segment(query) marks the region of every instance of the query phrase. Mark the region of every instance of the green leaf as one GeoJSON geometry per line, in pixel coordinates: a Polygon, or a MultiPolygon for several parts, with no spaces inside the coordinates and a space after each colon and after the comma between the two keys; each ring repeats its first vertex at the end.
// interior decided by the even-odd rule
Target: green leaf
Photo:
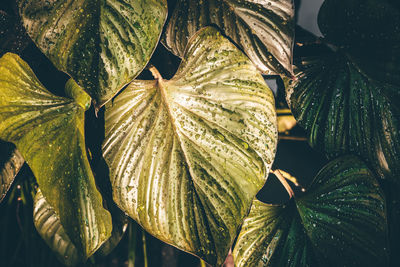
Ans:
{"type": "Polygon", "coordinates": [[[171,18],[163,37],[163,43],[175,54],[182,57],[189,39],[202,27],[212,25],[218,26],[221,31],[238,45],[249,57],[258,68],[261,71],[266,74],[282,74],[292,77],[292,54],[294,34],[294,6],[292,0],[268,1],[244,0],[246,1],[230,0],[180,0],[177,4],[171,18]]]}
{"type": "Polygon", "coordinates": [[[114,200],[118,206],[150,233],[161,240],[198,256],[213,264],[222,264],[255,195],[264,184],[275,155],[277,140],[277,128],[273,94],[248,58],[214,28],[206,27],[195,34],[189,43],[178,71],[172,79],[167,81],[160,78],[156,81],[134,81],[112,102],[105,107],[105,140],[103,146],[104,157],[109,167],[114,200]]]}
{"type": "Polygon", "coordinates": [[[400,65],[399,61],[400,55],[400,8],[395,6],[388,0],[326,0],[320,10],[318,17],[318,24],[327,41],[342,47],[346,48],[347,51],[368,76],[384,82],[389,82],[400,86],[400,65]]]}
{"type": "Polygon", "coordinates": [[[379,176],[397,181],[400,173],[400,110],[398,104],[400,100],[400,91],[398,86],[374,80],[367,75],[348,54],[330,53],[321,57],[308,57],[303,59],[296,75],[298,80],[294,82],[286,89],[292,112],[298,122],[308,132],[310,144],[324,152],[331,158],[348,153],[356,154],[366,160],[379,176]]]}
{"type": "Polygon", "coordinates": [[[325,0],[318,14],[318,24],[321,31],[329,42],[342,46],[368,46],[375,45],[381,47],[386,47],[390,45],[395,45],[399,46],[400,38],[400,9],[388,0],[325,0]]]}
{"type": "Polygon", "coordinates": [[[25,161],[20,153],[13,144],[4,142],[0,140],[0,152],[1,150],[0,159],[0,202],[3,200],[11,186],[16,176],[23,165],[25,161]]]}
{"type": "Polygon", "coordinates": [[[119,90],[137,76],[143,69],[149,60],[158,42],[167,14],[167,7],[166,0],[156,0],[150,1],[140,0],[118,1],[114,0],[102,1],[74,1],[60,0],[56,1],[32,0],[23,0],[19,2],[20,11],[24,25],[28,33],[36,44],[50,59],[57,68],[67,73],[92,96],[98,108],[113,97],[119,90]]]}
{"type": "Polygon", "coordinates": [[[363,162],[354,156],[345,156],[332,161],[325,166],[316,177],[305,194],[291,201],[286,205],[270,205],[254,200],[250,213],[244,222],[233,251],[236,266],[381,266],[387,266],[387,231],[385,203],[384,195],[372,173],[363,162]]]}
{"type": "MultiPolygon", "coordinates": [[[[45,89],[25,62],[16,55],[7,53],[0,60],[0,139],[14,143],[32,170],[46,199],[60,217],[60,221],[68,235],[81,254],[85,257],[92,255],[96,250],[110,235],[112,226],[110,213],[102,207],[102,198],[96,187],[93,175],[86,154],[84,135],[84,108],[72,99],[55,96],[45,89]]],[[[66,86],[69,93],[73,96],[79,96],[81,93],[72,93],[76,90],[82,90],[77,86],[70,85],[74,81],[69,81],[66,86]]]]}
{"type": "Polygon", "coordinates": [[[65,265],[70,266],[74,266],[84,260],[80,257],[76,248],[66,233],[62,225],[58,216],[52,207],[48,203],[39,189],[34,199],[33,219],[35,227],[40,235],[45,241],[50,248],[55,252],[58,259],[65,265]]]}

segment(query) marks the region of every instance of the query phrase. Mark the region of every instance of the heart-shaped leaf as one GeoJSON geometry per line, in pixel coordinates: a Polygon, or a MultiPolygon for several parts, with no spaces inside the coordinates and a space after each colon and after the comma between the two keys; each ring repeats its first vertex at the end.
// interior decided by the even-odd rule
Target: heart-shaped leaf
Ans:
{"type": "Polygon", "coordinates": [[[75,99],[70,99],[56,96],[47,91],[39,81],[26,63],[16,55],[7,53],[0,60],[0,139],[14,143],[32,170],[46,199],[60,217],[61,222],[66,232],[80,253],[85,257],[90,256],[110,235],[112,226],[110,213],[102,207],[102,198],[96,187],[93,175],[86,154],[84,135],[84,112],[90,105],[90,97],[71,79],[66,85],[66,93],[75,99]]]}
{"type": "Polygon", "coordinates": [[[0,152],[1,150],[0,159],[0,203],[4,198],[12,184],[16,176],[23,165],[25,161],[20,153],[13,144],[5,142],[0,140],[0,152]]]}
{"type": "Polygon", "coordinates": [[[105,139],[103,147],[104,157],[109,167],[114,199],[118,206],[154,236],[181,249],[197,255],[212,264],[222,264],[255,195],[265,182],[276,151],[277,129],[273,95],[260,74],[248,58],[214,28],[206,27],[195,34],[189,43],[178,71],[172,79],[167,81],[160,78],[155,81],[133,81],[113,102],[106,106],[105,117],[105,139]]]}
{"type": "Polygon", "coordinates": [[[29,0],[22,0],[19,4],[21,16],[28,33],[36,44],[50,59],[57,68],[71,75],[92,97],[96,103],[97,109],[117,93],[120,89],[139,74],[148,62],[158,42],[167,14],[167,7],[166,0],[157,0],[151,1],[139,0],[117,1],[113,0],[101,1],[77,1],[61,0],[57,1],[29,0]]]}
{"type": "Polygon", "coordinates": [[[348,54],[344,55],[340,51],[319,57],[307,57],[302,60],[297,75],[298,80],[291,83],[287,93],[291,109],[299,124],[305,128],[309,136],[309,143],[323,151],[331,158],[344,154],[353,153],[358,155],[367,161],[380,176],[398,180],[400,172],[400,111],[398,103],[400,103],[400,91],[398,86],[375,80],[366,75],[359,66],[348,54]]]}
{"type": "Polygon", "coordinates": [[[80,256],[76,248],[69,238],[60,222],[60,220],[58,216],[52,207],[48,203],[44,197],[40,190],[36,194],[34,201],[33,219],[35,227],[40,235],[45,241],[50,248],[54,251],[60,261],[64,264],[68,266],[74,266],[84,259],[80,258],[80,256]]]}
{"type": "Polygon", "coordinates": [[[270,205],[254,200],[250,213],[244,222],[233,251],[236,266],[381,266],[387,266],[387,231],[384,196],[374,176],[364,163],[354,156],[345,156],[332,161],[325,166],[316,177],[305,194],[286,205],[270,205]]]}
{"type": "Polygon", "coordinates": [[[223,33],[234,41],[249,57],[258,68],[265,74],[283,74],[288,76],[292,76],[292,53],[294,33],[294,6],[292,0],[267,1],[249,0],[242,1],[234,0],[179,0],[165,32],[163,39],[163,43],[175,54],[182,57],[190,37],[194,35],[196,31],[205,26],[214,25],[218,26],[223,33]]]}

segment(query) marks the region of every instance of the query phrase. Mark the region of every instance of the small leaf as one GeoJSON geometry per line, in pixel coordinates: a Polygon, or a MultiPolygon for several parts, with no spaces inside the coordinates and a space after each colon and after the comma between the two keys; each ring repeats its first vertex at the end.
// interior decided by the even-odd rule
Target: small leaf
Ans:
{"type": "Polygon", "coordinates": [[[34,205],[33,216],[34,224],[37,230],[40,235],[45,241],[50,248],[56,253],[58,259],[64,264],[68,266],[74,266],[83,261],[80,257],[78,252],[76,248],[69,238],[60,222],[60,220],[58,216],[52,207],[48,203],[39,189],[34,199],[34,205]]]}
{"type": "Polygon", "coordinates": [[[16,176],[23,165],[25,161],[20,153],[13,144],[4,142],[0,140],[0,152],[1,150],[0,159],[0,202],[3,200],[11,186],[16,176]]]}
{"type": "Polygon", "coordinates": [[[189,43],[178,71],[172,79],[167,81],[160,78],[156,81],[134,81],[111,103],[106,106],[105,117],[105,140],[103,146],[104,157],[109,167],[114,200],[118,206],[150,233],[161,240],[198,256],[213,264],[221,265],[224,261],[242,220],[247,213],[254,197],[264,184],[276,152],[277,132],[274,98],[263,78],[248,58],[214,28],[206,27],[195,34],[189,43]]]}
{"type": "Polygon", "coordinates": [[[399,87],[388,83],[377,81],[367,76],[352,58],[348,55],[344,55],[340,52],[332,52],[322,57],[308,57],[303,59],[296,75],[298,80],[293,82],[287,89],[291,109],[297,121],[308,132],[310,145],[326,153],[328,157],[333,158],[339,155],[350,153],[358,155],[367,161],[380,176],[398,181],[400,170],[400,110],[398,106],[400,102],[400,92],[399,87]]]}
{"type": "MultiPolygon", "coordinates": [[[[16,55],[7,53],[0,60],[0,139],[14,143],[23,156],[33,172],[45,198],[59,216],[64,229],[80,253],[85,257],[92,255],[96,250],[110,235],[112,226],[110,213],[102,207],[102,198],[96,187],[93,175],[87,158],[84,137],[84,108],[72,99],[55,96],[45,89],[25,62],[16,55]]],[[[76,90],[79,86],[72,86],[76,90]]],[[[70,81],[67,86],[71,85],[70,81]]]]}
{"type": "Polygon", "coordinates": [[[290,201],[288,205],[270,205],[254,200],[250,213],[244,222],[233,251],[236,266],[381,266],[387,266],[388,261],[387,248],[387,231],[384,196],[374,176],[364,163],[354,156],[345,156],[329,162],[315,178],[305,195],[290,201]]]}
{"type": "Polygon", "coordinates": [[[22,19],[28,33],[36,44],[49,58],[57,68],[69,74],[89,93],[96,103],[97,109],[110,99],[124,86],[137,76],[147,64],[158,42],[167,14],[167,5],[166,0],[157,0],[151,1],[139,0],[118,1],[114,0],[100,1],[73,1],[61,0],[55,1],[29,0],[22,0],[19,4],[22,19]]]}
{"type": "Polygon", "coordinates": [[[190,37],[194,35],[196,31],[205,26],[216,25],[223,33],[234,41],[249,57],[258,68],[265,74],[283,74],[292,77],[292,55],[294,32],[294,6],[292,0],[268,1],[244,0],[246,1],[228,0],[180,0],[177,4],[171,18],[163,37],[163,43],[175,54],[182,57],[190,37]]]}

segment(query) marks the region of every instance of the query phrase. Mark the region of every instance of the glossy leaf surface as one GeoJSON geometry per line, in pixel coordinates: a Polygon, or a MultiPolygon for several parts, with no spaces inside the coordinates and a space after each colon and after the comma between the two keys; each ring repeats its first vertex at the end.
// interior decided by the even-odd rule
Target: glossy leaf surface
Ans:
{"type": "Polygon", "coordinates": [[[20,153],[13,144],[5,142],[0,140],[0,181],[0,203],[4,199],[16,176],[23,165],[25,161],[20,153]]]}
{"type": "Polygon", "coordinates": [[[114,200],[121,209],[126,212],[154,236],[181,249],[197,255],[212,264],[222,264],[255,195],[265,182],[276,151],[277,135],[276,118],[273,95],[256,68],[249,59],[215,29],[207,26],[195,34],[189,43],[178,71],[171,80],[134,81],[111,103],[106,106],[105,117],[105,140],[103,145],[104,157],[109,166],[114,200]]]}
{"type": "Polygon", "coordinates": [[[34,205],[33,216],[34,224],[37,230],[40,235],[45,241],[50,248],[56,253],[58,259],[64,264],[68,266],[74,266],[82,261],[76,248],[69,238],[60,222],[59,218],[52,207],[47,202],[40,190],[36,194],[34,201],[34,205]]]}
{"type": "Polygon", "coordinates": [[[294,33],[294,8],[292,0],[267,1],[249,0],[242,1],[234,0],[179,0],[172,15],[163,38],[163,43],[175,54],[182,57],[189,39],[194,33],[202,27],[210,25],[216,25],[223,33],[234,41],[249,57],[258,68],[265,74],[280,74],[292,76],[292,53],[294,33]]]}
{"type": "Polygon", "coordinates": [[[331,158],[343,154],[354,153],[366,160],[381,177],[397,180],[400,173],[400,111],[398,103],[400,103],[400,91],[398,86],[375,80],[366,75],[351,57],[337,52],[319,58],[313,57],[304,58],[299,66],[299,70],[297,74],[298,81],[291,84],[288,89],[288,96],[292,112],[298,122],[308,132],[310,144],[324,152],[331,158]]]}
{"type": "Polygon", "coordinates": [[[88,258],[110,235],[112,226],[110,213],[102,207],[102,198],[96,187],[93,175],[87,159],[84,136],[84,112],[90,105],[90,97],[71,79],[66,85],[66,91],[73,99],[55,96],[45,89],[25,62],[16,55],[7,53],[0,60],[0,138],[15,144],[32,170],[44,196],[60,217],[61,222],[67,234],[83,256],[88,258]]]}
{"type": "Polygon", "coordinates": [[[236,266],[383,266],[387,266],[387,231],[384,196],[374,176],[364,163],[354,156],[345,156],[332,161],[325,166],[316,177],[305,194],[291,201],[286,205],[271,205],[255,200],[249,215],[245,220],[233,251],[236,266]]]}
{"type": "Polygon", "coordinates": [[[19,3],[20,11],[23,21],[28,33],[36,44],[50,59],[57,68],[67,73],[90,94],[98,107],[102,105],[112,97],[125,85],[138,75],[148,62],[158,42],[167,13],[167,7],[166,0],[131,0],[127,1],[105,0],[90,1],[78,0],[54,0],[50,1],[40,0],[26,0],[19,3]]]}

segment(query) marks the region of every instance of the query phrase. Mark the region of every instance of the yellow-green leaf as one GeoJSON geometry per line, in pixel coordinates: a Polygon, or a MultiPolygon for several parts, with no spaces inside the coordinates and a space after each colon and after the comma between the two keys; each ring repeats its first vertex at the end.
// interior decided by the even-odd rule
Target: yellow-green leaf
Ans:
{"type": "MultiPolygon", "coordinates": [[[[84,108],[72,99],[55,96],[45,89],[25,62],[16,55],[7,53],[0,60],[0,139],[14,143],[32,170],[45,198],[59,216],[64,229],[80,253],[85,257],[92,255],[96,250],[110,235],[112,226],[110,213],[102,207],[102,198],[96,187],[93,175],[87,158],[84,137],[84,108]]],[[[78,90],[79,86],[73,86],[67,92],[78,90]]],[[[71,86],[72,80],[66,86],[71,86]]]]}
{"type": "Polygon", "coordinates": [[[104,157],[109,167],[114,200],[118,206],[157,238],[200,257],[212,264],[222,264],[254,197],[265,182],[275,155],[277,140],[277,127],[273,94],[256,68],[247,57],[215,29],[207,26],[195,34],[189,43],[178,71],[171,80],[134,81],[111,103],[105,107],[105,140],[103,146],[104,157]]]}

